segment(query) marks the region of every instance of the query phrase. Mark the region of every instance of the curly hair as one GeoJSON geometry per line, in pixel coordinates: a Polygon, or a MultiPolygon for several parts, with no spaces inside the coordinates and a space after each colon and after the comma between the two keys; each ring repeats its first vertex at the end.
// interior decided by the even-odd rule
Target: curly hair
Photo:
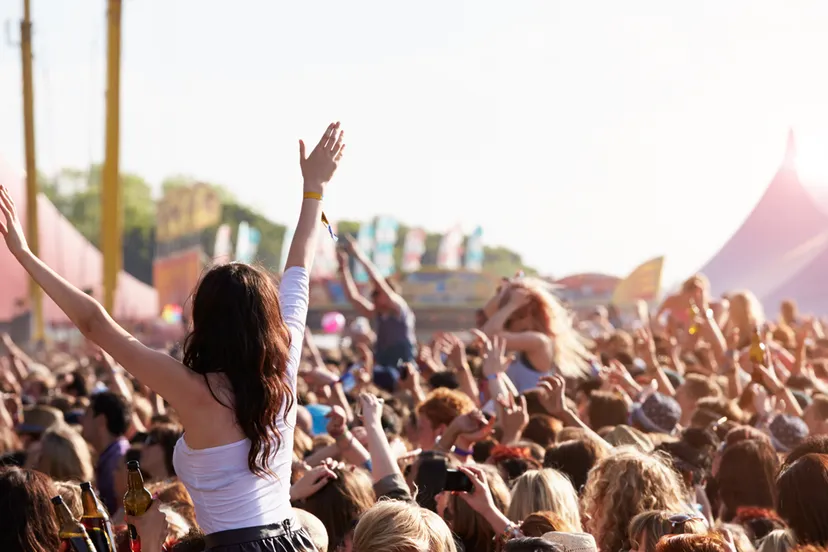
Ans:
{"type": "Polygon", "coordinates": [[[677,513],[687,511],[686,490],[679,476],[660,455],[647,455],[631,447],[618,448],[616,453],[601,460],[589,474],[584,493],[583,505],[587,531],[595,536],[599,549],[609,551],[631,549],[628,531],[630,522],[637,514],[650,510],[664,510],[677,513]]]}
{"type": "Polygon", "coordinates": [[[417,410],[417,414],[421,416],[425,416],[433,426],[446,425],[450,424],[456,417],[469,413],[475,408],[474,402],[464,393],[446,388],[438,388],[433,391],[427,396],[425,401],[418,406],[417,410]]]}

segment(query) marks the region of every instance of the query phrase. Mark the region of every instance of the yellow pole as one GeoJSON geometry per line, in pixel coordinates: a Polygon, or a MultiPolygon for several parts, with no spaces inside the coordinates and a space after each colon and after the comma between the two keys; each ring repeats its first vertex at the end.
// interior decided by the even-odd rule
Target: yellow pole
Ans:
{"type": "Polygon", "coordinates": [[[117,288],[117,277],[122,264],[122,246],[121,205],[119,175],[120,93],[121,8],[121,0],[108,0],[107,29],[107,79],[106,102],[106,148],[102,179],[101,244],[103,259],[103,294],[104,306],[110,314],[114,314],[115,300],[115,292],[117,288]]]}
{"type": "MultiPolygon", "coordinates": [[[[39,254],[39,232],[37,203],[38,191],[35,149],[34,100],[32,64],[30,1],[24,0],[24,16],[20,25],[21,39],[23,94],[24,133],[25,139],[27,227],[26,231],[28,244],[34,256],[39,254]]],[[[32,336],[35,343],[44,340],[43,298],[41,289],[31,277],[29,283],[29,291],[32,316],[32,336]]]]}

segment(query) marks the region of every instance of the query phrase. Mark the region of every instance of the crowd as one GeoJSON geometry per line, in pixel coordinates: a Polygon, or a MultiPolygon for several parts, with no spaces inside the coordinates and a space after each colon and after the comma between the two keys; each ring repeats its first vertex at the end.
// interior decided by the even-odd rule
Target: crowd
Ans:
{"type": "Polygon", "coordinates": [[[173,350],[149,349],[120,327],[91,297],[70,285],[30,253],[8,192],[0,188],[0,231],[15,257],[76,325],[88,342],[83,349],[50,348],[27,351],[4,335],[0,377],[0,550],[38,552],[62,549],[52,498],[60,495],[76,519],[82,515],[79,483],[90,481],[115,523],[115,549],[130,551],[127,523],[134,526],[144,552],[170,551],[535,552],[775,552],[824,550],[828,543],[828,343],[822,323],[785,303],[777,320],[770,320],[749,290],[712,298],[704,275],[693,276],[656,311],[642,305],[629,317],[601,308],[576,317],[538,280],[520,275],[506,280],[479,311],[477,327],[459,334],[441,333],[427,343],[416,342],[415,314],[395,288],[347,236],[341,240],[340,273],[350,302],[367,323],[354,323],[337,349],[320,349],[305,326],[310,269],[317,239],[325,239],[321,201],[345,149],[339,124],[332,124],[310,154],[300,142],[304,197],[285,271],[278,282],[258,268],[234,262],[210,268],[194,292],[188,337],[173,350]],[[143,516],[126,516],[127,463],[138,461],[153,503],[143,516]],[[373,284],[370,297],[361,296],[351,277],[351,262],[363,264],[373,284]]]}

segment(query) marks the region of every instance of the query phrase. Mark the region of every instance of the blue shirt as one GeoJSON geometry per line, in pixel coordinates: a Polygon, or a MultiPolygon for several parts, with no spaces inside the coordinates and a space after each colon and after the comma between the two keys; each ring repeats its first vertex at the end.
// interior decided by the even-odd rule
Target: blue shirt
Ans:
{"type": "Polygon", "coordinates": [[[102,501],[106,507],[110,514],[114,514],[119,508],[122,497],[117,497],[115,492],[114,479],[115,472],[119,465],[124,462],[124,458],[130,447],[129,441],[123,435],[107,447],[100,455],[95,468],[97,487],[102,501]]]}

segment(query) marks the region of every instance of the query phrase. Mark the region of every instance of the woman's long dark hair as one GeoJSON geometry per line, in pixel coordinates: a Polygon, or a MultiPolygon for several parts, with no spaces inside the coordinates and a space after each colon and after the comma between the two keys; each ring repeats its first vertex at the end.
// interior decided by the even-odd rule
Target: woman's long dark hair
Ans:
{"type": "Polygon", "coordinates": [[[57,524],[51,499],[58,494],[49,477],[37,471],[12,467],[0,468],[0,497],[4,497],[0,504],[0,550],[11,552],[51,552],[59,549],[60,543],[57,524]]]}
{"type": "Polygon", "coordinates": [[[223,373],[229,381],[234,396],[232,405],[223,405],[234,410],[239,427],[251,443],[248,461],[249,470],[256,475],[274,475],[269,466],[270,455],[282,446],[282,437],[277,427],[278,416],[288,412],[293,407],[294,397],[287,380],[287,368],[291,338],[290,333],[282,317],[277,290],[269,275],[263,271],[245,264],[231,263],[215,267],[205,274],[195,293],[192,312],[192,329],[184,343],[183,363],[195,372],[203,375],[213,397],[222,404],[210,386],[207,373],[223,373]]]}

